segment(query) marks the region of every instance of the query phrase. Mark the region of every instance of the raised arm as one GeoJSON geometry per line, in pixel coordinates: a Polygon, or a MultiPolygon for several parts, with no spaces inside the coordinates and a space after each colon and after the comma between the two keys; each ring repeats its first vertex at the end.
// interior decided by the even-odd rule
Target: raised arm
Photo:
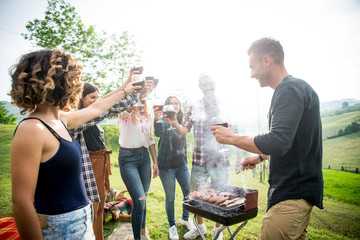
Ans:
{"type": "Polygon", "coordinates": [[[88,107],[74,112],[61,112],[60,117],[67,126],[69,130],[77,127],[84,123],[85,123],[96,117],[100,115],[110,108],[118,102],[125,97],[125,93],[130,94],[136,89],[140,89],[142,86],[132,86],[132,84],[128,84],[124,90],[125,91],[119,91],[115,90],[117,92],[92,104],[88,107]]]}
{"type": "MultiPolygon", "coordinates": [[[[133,66],[130,70],[130,71],[127,81],[121,86],[113,91],[109,93],[102,97],[105,98],[106,98],[118,92],[119,92],[126,88],[125,87],[131,83],[132,76],[133,74],[137,74],[141,73],[137,70],[133,70],[136,68],[134,67],[133,66]]],[[[127,96],[129,95],[128,93],[127,96]]]]}

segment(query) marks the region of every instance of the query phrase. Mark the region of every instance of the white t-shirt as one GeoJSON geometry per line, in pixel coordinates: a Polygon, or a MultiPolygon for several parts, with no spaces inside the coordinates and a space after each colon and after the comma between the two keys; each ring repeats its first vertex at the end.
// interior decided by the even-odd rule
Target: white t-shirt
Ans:
{"type": "Polygon", "coordinates": [[[153,133],[152,124],[148,118],[142,114],[138,110],[134,110],[136,119],[137,119],[137,123],[133,125],[132,118],[133,117],[132,112],[122,111],[124,112],[120,113],[119,120],[119,129],[120,133],[119,142],[120,146],[124,148],[137,148],[144,147],[149,148],[149,146],[155,144],[153,133]]]}

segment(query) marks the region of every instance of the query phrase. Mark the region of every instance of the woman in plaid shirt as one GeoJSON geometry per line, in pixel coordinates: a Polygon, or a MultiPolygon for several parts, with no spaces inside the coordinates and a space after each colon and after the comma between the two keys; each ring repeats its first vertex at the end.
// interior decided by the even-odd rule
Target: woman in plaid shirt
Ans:
{"type": "MultiPolygon", "coordinates": [[[[93,227],[96,240],[103,239],[103,214],[106,194],[106,190],[110,189],[109,175],[111,174],[110,159],[110,155],[111,151],[107,151],[104,138],[104,132],[99,123],[107,117],[120,113],[137,102],[137,97],[135,94],[131,94],[117,103],[110,109],[100,116],[73,130],[74,135],[76,135],[76,140],[80,143],[82,150],[82,154],[83,170],[87,172],[93,171],[93,178],[91,184],[85,184],[85,186],[91,186],[95,190],[91,190],[91,187],[86,187],[88,194],[95,191],[97,186],[98,197],[100,201],[94,201],[96,200],[91,198],[92,194],[88,197],[93,201],[94,217],[93,227]],[[88,171],[86,171],[86,166],[88,166],[88,171]]],[[[99,90],[96,85],[86,82],[84,85],[82,97],[80,101],[80,109],[87,108],[98,100],[99,90]]],[[[86,175],[83,171],[83,177],[86,175]]],[[[132,74],[130,72],[130,80],[132,74]]],[[[130,83],[129,80],[126,85],[130,83]]]]}

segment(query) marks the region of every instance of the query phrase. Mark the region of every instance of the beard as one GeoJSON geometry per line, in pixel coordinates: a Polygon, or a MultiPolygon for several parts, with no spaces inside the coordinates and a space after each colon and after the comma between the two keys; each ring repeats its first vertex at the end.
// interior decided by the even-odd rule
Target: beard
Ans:
{"type": "Polygon", "coordinates": [[[204,97],[205,101],[209,103],[213,103],[216,102],[216,97],[214,93],[214,90],[209,90],[202,92],[204,93],[204,97]]]}

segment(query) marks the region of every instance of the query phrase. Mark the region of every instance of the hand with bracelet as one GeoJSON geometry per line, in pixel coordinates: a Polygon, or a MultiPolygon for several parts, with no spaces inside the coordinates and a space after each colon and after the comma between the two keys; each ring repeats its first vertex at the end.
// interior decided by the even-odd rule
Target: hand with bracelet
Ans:
{"type": "MultiPolygon", "coordinates": [[[[263,154],[258,154],[256,155],[250,156],[245,158],[244,161],[240,162],[241,170],[255,169],[256,165],[262,162],[266,159],[267,159],[267,156],[263,154]]],[[[237,171],[238,174],[241,171],[237,171]]]]}

